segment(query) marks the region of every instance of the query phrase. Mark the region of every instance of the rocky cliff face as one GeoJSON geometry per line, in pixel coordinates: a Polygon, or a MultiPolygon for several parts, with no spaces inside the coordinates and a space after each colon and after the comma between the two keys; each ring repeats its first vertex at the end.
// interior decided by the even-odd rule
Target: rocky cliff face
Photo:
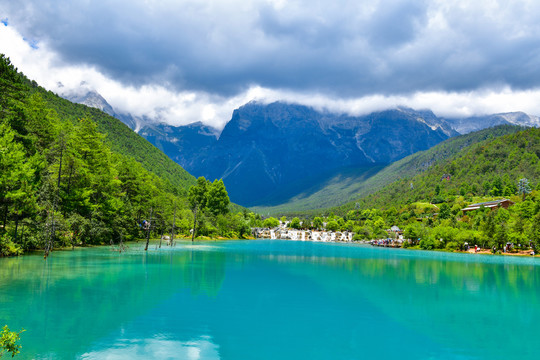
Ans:
{"type": "Polygon", "coordinates": [[[190,167],[194,167],[194,160],[199,152],[207,152],[211,146],[217,142],[217,137],[219,133],[216,129],[205,125],[199,122],[183,126],[172,126],[164,124],[156,124],[148,123],[139,129],[139,134],[145,138],[161,150],[173,160],[180,164],[189,164],[190,167]]]}
{"type": "Polygon", "coordinates": [[[72,102],[87,105],[87,106],[99,109],[108,114],[114,116],[115,112],[111,105],[98,93],[95,91],[86,91],[82,92],[65,94],[63,97],[72,102]]]}
{"type": "MultiPolygon", "coordinates": [[[[416,112],[410,109],[399,109],[373,113],[367,116],[355,117],[320,112],[308,107],[277,102],[269,105],[250,103],[234,111],[231,121],[226,126],[216,142],[185,156],[189,161],[179,163],[195,176],[204,176],[210,179],[223,178],[232,200],[246,206],[258,205],[272,198],[272,193],[293,182],[311,178],[316,179],[318,175],[346,167],[387,164],[418,151],[427,149],[456,133],[443,121],[438,119],[430,112],[416,112]]],[[[308,182],[303,186],[313,186],[308,182]]]]}
{"type": "Polygon", "coordinates": [[[464,134],[500,125],[508,124],[532,127],[540,127],[540,118],[536,116],[531,115],[521,112],[513,112],[509,113],[505,113],[471,117],[467,118],[461,118],[449,119],[447,120],[454,129],[460,133],[464,134]]]}

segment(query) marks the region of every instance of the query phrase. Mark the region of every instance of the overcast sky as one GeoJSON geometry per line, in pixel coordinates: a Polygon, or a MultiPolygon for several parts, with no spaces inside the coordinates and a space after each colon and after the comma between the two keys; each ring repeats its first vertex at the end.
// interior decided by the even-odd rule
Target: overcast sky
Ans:
{"type": "Polygon", "coordinates": [[[213,0],[0,0],[0,52],[6,54],[22,72],[50,90],[64,92],[77,88],[85,81],[85,88],[96,89],[118,110],[159,118],[173,124],[184,124],[200,120],[220,128],[229,120],[233,109],[251,100],[269,101],[282,100],[356,114],[402,105],[418,108],[430,108],[439,116],[460,116],[521,110],[540,116],[540,2],[535,0],[496,1],[402,0],[371,1],[321,0],[213,0]]]}

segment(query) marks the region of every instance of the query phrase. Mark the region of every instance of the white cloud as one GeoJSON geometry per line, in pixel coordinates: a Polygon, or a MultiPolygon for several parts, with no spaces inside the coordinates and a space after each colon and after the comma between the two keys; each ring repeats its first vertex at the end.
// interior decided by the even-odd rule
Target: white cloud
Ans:
{"type": "MultiPolygon", "coordinates": [[[[374,94],[365,96],[344,98],[333,96],[320,92],[273,88],[252,85],[243,91],[229,96],[213,94],[204,91],[178,90],[174,87],[165,84],[148,83],[141,85],[127,85],[104,74],[93,66],[82,64],[68,64],[44,41],[37,44],[37,48],[32,47],[33,42],[25,41],[20,33],[10,25],[6,26],[0,24],[0,52],[5,53],[20,70],[46,88],[56,92],[63,92],[78,88],[83,81],[87,87],[97,90],[117,111],[128,112],[135,116],[146,116],[174,125],[180,125],[200,121],[221,129],[230,118],[234,109],[252,100],[264,102],[283,101],[298,103],[321,109],[359,115],[396,106],[403,105],[418,109],[432,109],[438,116],[459,117],[500,112],[521,111],[536,115],[540,114],[540,88],[520,90],[514,90],[508,86],[503,86],[458,92],[435,91],[418,91],[403,95],[374,94]],[[63,84],[64,88],[59,88],[58,82],[63,84]]],[[[284,6],[281,1],[273,1],[274,6],[280,8],[284,6]]],[[[437,21],[438,26],[443,26],[441,21],[437,21]]]]}
{"type": "Polygon", "coordinates": [[[189,341],[184,342],[159,338],[139,339],[131,339],[128,341],[120,341],[112,345],[110,348],[90,351],[81,355],[80,358],[86,360],[110,360],[131,359],[135,360],[140,359],[175,359],[198,360],[202,359],[219,360],[220,357],[217,345],[213,344],[209,337],[203,335],[203,337],[189,341]]]}

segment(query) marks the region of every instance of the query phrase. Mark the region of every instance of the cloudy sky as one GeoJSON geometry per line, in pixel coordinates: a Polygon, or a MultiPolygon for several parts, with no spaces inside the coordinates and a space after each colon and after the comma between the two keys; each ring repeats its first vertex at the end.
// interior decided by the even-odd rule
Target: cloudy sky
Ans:
{"type": "Polygon", "coordinates": [[[118,110],[159,118],[173,124],[183,124],[201,120],[221,128],[230,118],[233,109],[251,100],[267,101],[284,100],[355,114],[401,105],[431,109],[439,116],[460,116],[521,110],[540,116],[540,2],[533,0],[496,1],[420,0],[351,1],[345,0],[208,0],[0,0],[0,53],[5,53],[20,70],[50,90],[64,92],[77,89],[83,81],[86,88],[96,89],[118,110]]]}

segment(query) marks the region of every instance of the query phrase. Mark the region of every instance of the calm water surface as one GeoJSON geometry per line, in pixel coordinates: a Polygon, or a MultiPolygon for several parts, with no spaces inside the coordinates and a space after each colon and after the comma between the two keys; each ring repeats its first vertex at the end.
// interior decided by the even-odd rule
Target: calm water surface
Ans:
{"type": "Polygon", "coordinates": [[[41,255],[0,260],[0,325],[8,324],[12,330],[24,328],[21,359],[363,359],[538,359],[537,340],[540,327],[540,259],[441,253],[378,248],[359,245],[263,240],[194,243],[180,243],[174,248],[151,249],[146,254],[140,245],[132,245],[126,253],[113,252],[109,247],[56,252],[45,262],[41,255]]]}

